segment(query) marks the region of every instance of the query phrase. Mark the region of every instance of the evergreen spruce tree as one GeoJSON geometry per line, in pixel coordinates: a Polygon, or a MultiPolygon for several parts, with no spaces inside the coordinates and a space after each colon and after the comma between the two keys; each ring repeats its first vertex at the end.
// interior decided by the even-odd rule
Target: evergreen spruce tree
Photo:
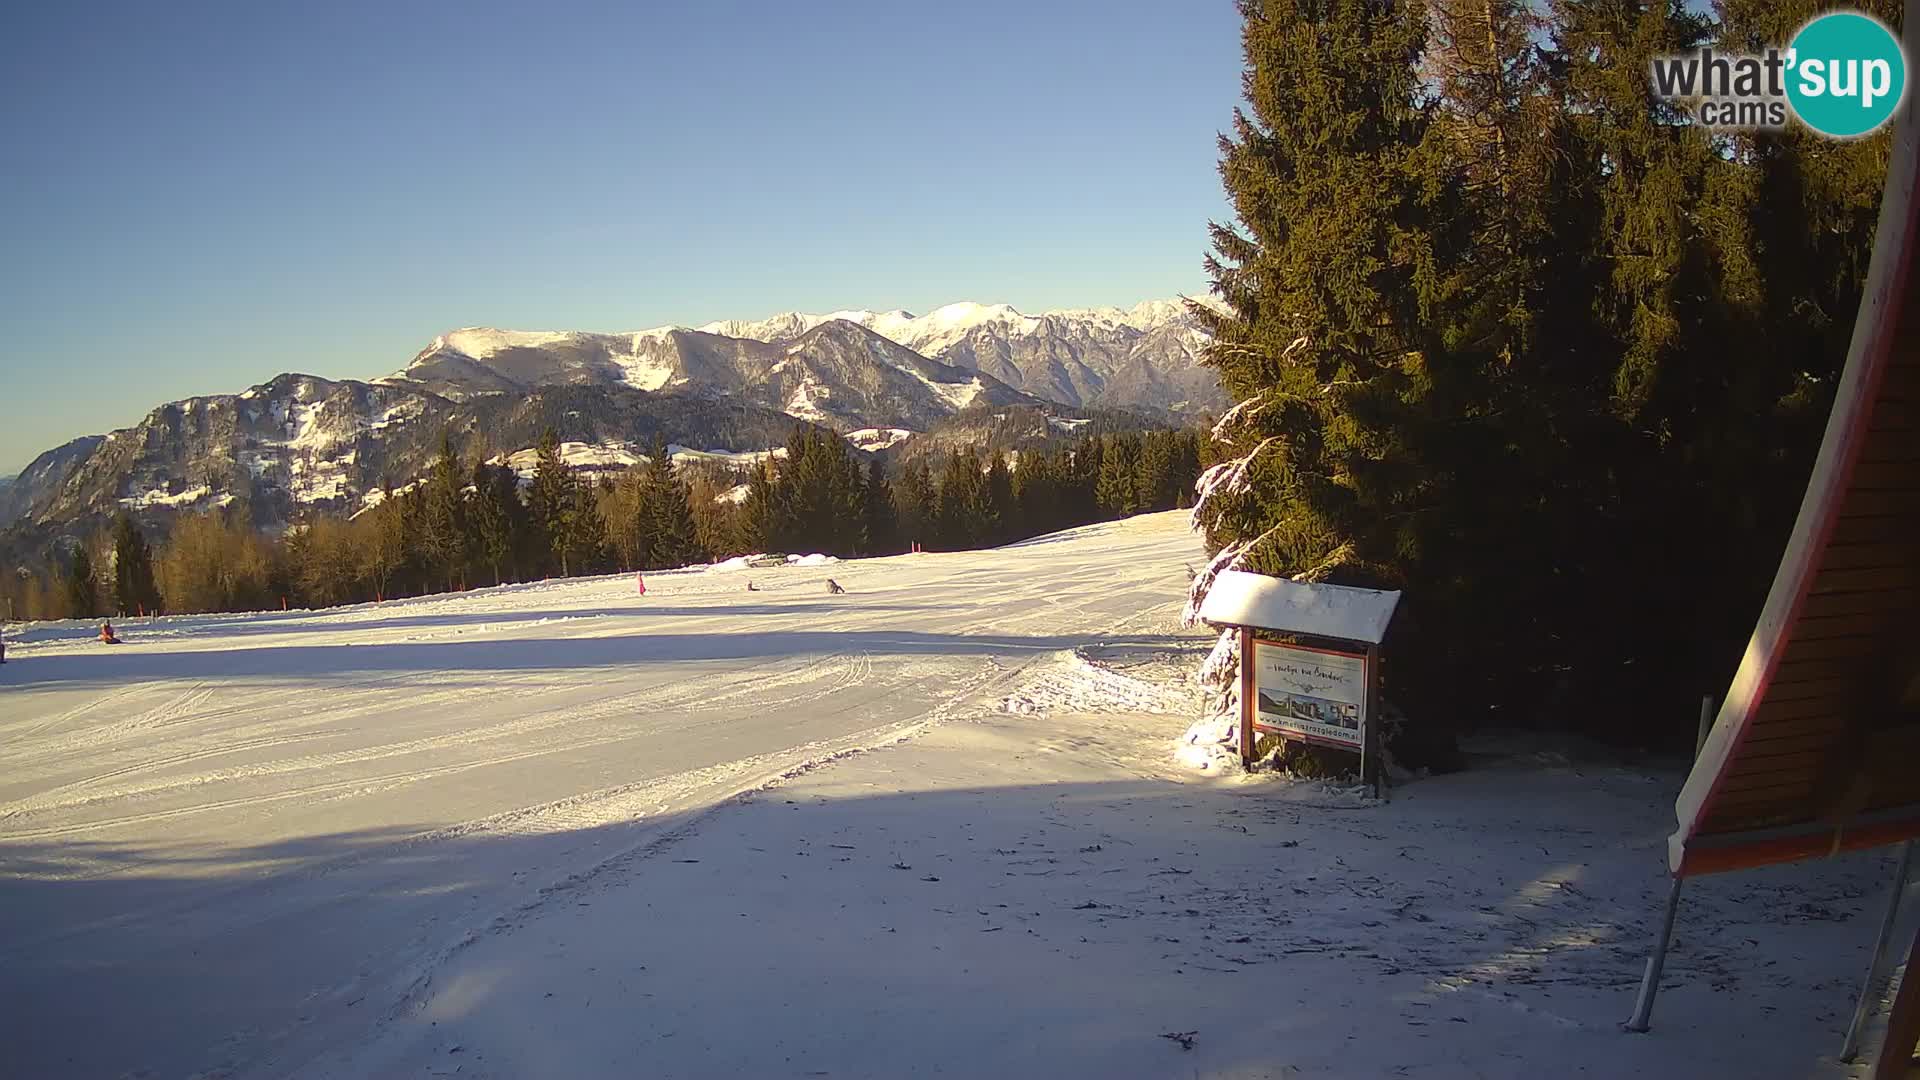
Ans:
{"type": "Polygon", "coordinates": [[[69,618],[80,619],[91,619],[99,615],[98,587],[91,558],[85,546],[81,545],[76,548],[69,564],[65,582],[69,618]]]}
{"type": "Polygon", "coordinates": [[[656,434],[648,469],[649,486],[647,504],[651,536],[651,565],[660,568],[680,567],[698,560],[701,554],[696,536],[687,483],[673,462],[664,435],[656,434]]]}
{"type": "Polygon", "coordinates": [[[828,500],[831,510],[832,529],[827,539],[825,550],[839,557],[851,557],[867,550],[869,541],[867,529],[867,499],[865,479],[850,447],[841,436],[828,433],[821,436],[822,452],[828,456],[829,478],[828,500]]]}
{"type": "Polygon", "coordinates": [[[976,514],[979,524],[979,543],[984,546],[997,546],[1011,541],[1018,526],[1018,510],[1014,495],[1012,477],[1004,454],[996,451],[991,453],[991,459],[979,488],[980,507],[976,514]]]}
{"type": "MultiPolygon", "coordinates": [[[[546,570],[564,562],[561,552],[573,549],[574,541],[568,535],[568,517],[576,497],[572,471],[560,457],[557,436],[550,426],[543,433],[537,449],[535,474],[528,492],[528,505],[531,529],[538,540],[541,567],[546,570]]],[[[567,568],[561,564],[561,576],[566,576],[567,568]]]]}
{"type": "Polygon", "coordinates": [[[936,488],[933,527],[933,547],[947,551],[967,550],[979,546],[983,539],[981,512],[983,508],[983,478],[976,452],[972,447],[953,449],[944,467],[936,488]]]}
{"type": "Polygon", "coordinates": [[[774,545],[783,551],[796,552],[821,547],[820,540],[829,530],[831,509],[828,502],[829,478],[824,460],[816,450],[816,439],[810,428],[797,424],[788,440],[786,458],[777,471],[774,545]]]}
{"type": "Polygon", "coordinates": [[[867,476],[862,490],[866,540],[863,553],[878,555],[893,554],[901,549],[895,517],[894,492],[886,477],[882,463],[878,457],[869,462],[867,476]]]}
{"type": "Polygon", "coordinates": [[[515,550],[515,509],[518,504],[517,479],[511,469],[489,465],[482,460],[475,463],[472,480],[475,494],[469,507],[469,518],[473,533],[475,557],[487,566],[495,586],[503,582],[503,570],[512,560],[515,550]]]}
{"type": "Polygon", "coordinates": [[[154,614],[161,610],[161,601],[155,579],[150,548],[143,533],[130,515],[123,513],[116,518],[113,531],[114,553],[114,607],[122,616],[154,614]]]}
{"type": "Polygon", "coordinates": [[[568,467],[567,485],[559,495],[559,509],[549,535],[552,549],[563,577],[589,572],[591,562],[600,554],[602,534],[592,486],[568,467]]]}
{"type": "Polygon", "coordinates": [[[779,471],[775,491],[775,543],[789,551],[816,551],[846,557],[864,549],[866,520],[862,478],[845,440],[834,433],[798,426],[789,441],[787,458],[779,471]]]}
{"type": "Polygon", "coordinates": [[[1201,437],[1198,432],[1189,430],[1181,433],[1176,442],[1173,465],[1174,475],[1173,485],[1175,494],[1174,504],[1177,508],[1186,509],[1192,507],[1193,491],[1201,470],[1201,437]]]}
{"type": "Polygon", "coordinates": [[[464,490],[466,475],[454,450],[450,433],[443,432],[438,453],[430,469],[424,491],[420,517],[419,543],[423,555],[447,591],[453,591],[465,571],[470,551],[470,539],[464,490]]]}
{"type": "Polygon", "coordinates": [[[1150,512],[1171,509],[1175,505],[1177,480],[1175,470],[1178,435],[1171,431],[1155,431],[1145,433],[1141,440],[1134,487],[1135,500],[1139,511],[1150,512]]]}
{"type": "Polygon", "coordinates": [[[1104,447],[1101,468],[1096,481],[1096,502],[1103,517],[1129,517],[1141,507],[1137,492],[1141,453],[1141,440],[1133,434],[1120,434],[1112,437],[1104,447]]]}
{"type": "Polygon", "coordinates": [[[1097,488],[1103,465],[1103,440],[1098,436],[1089,435],[1081,440],[1073,450],[1069,467],[1063,481],[1063,525],[1076,525],[1089,523],[1101,519],[1101,513],[1097,488]]]}
{"type": "Polygon", "coordinates": [[[742,554],[767,552],[772,549],[775,537],[785,528],[773,460],[770,454],[757,464],[748,482],[748,492],[742,504],[738,542],[742,554]]]}
{"type": "Polygon", "coordinates": [[[927,545],[932,544],[936,502],[934,483],[929,468],[923,459],[915,459],[904,466],[893,493],[896,522],[902,544],[908,546],[915,544],[927,545]]]}
{"type": "Polygon", "coordinates": [[[1735,599],[1724,590],[1738,575],[1730,567],[1765,576],[1777,556],[1738,525],[1779,434],[1768,430],[1778,397],[1763,386],[1778,372],[1752,334],[1765,322],[1758,269],[1743,253],[1749,249],[1750,167],[1727,157],[1677,104],[1654,98],[1647,77],[1626,78],[1629,64],[1645,72],[1653,56],[1690,50],[1709,40],[1710,21],[1695,9],[1641,0],[1560,0],[1554,4],[1555,39],[1576,153],[1602,164],[1594,172],[1595,229],[1586,246],[1600,281],[1582,338],[1602,350],[1594,367],[1608,379],[1606,408],[1592,408],[1577,460],[1565,464],[1583,498],[1552,500],[1554,515],[1585,504],[1607,511],[1557,523],[1556,533],[1580,535],[1573,548],[1585,573],[1548,595],[1583,617],[1558,631],[1561,647],[1587,660],[1566,679],[1568,708],[1607,716],[1647,700],[1691,698],[1710,689],[1704,673],[1716,651],[1725,657],[1728,678],[1759,597],[1735,599]],[[1632,603],[1608,582],[1637,581],[1632,603]]]}
{"type": "Polygon", "coordinates": [[[1015,514],[1019,525],[1015,535],[1025,537],[1054,531],[1061,520],[1061,478],[1063,459],[1057,451],[1042,451],[1022,455],[1019,469],[1013,473],[1015,514]]]}
{"type": "MultiPolygon", "coordinates": [[[[1421,448],[1459,420],[1478,372],[1452,349],[1449,301],[1460,290],[1457,173],[1429,134],[1434,105],[1420,72],[1427,16],[1420,6],[1381,0],[1328,5],[1310,0],[1242,0],[1246,109],[1235,111],[1232,133],[1221,140],[1221,174],[1236,217],[1211,229],[1215,253],[1206,264],[1225,312],[1195,304],[1191,310],[1214,334],[1205,356],[1237,404],[1216,429],[1226,442],[1198,516],[1221,565],[1346,584],[1401,585],[1422,576],[1427,543],[1444,534],[1453,477],[1422,468],[1421,448]]],[[[1391,691],[1418,684],[1430,724],[1448,721],[1442,649],[1404,648],[1389,677],[1391,691]]],[[[1429,593],[1420,609],[1459,612],[1452,598],[1429,593]]]]}
{"type": "Polygon", "coordinates": [[[1216,334],[1207,356],[1236,400],[1256,403],[1226,435],[1247,455],[1246,483],[1209,506],[1203,520],[1217,546],[1246,545],[1244,561],[1269,572],[1326,574],[1347,565],[1370,577],[1396,577],[1417,547],[1418,508],[1405,498],[1419,485],[1396,460],[1398,414],[1436,376],[1437,326],[1422,315],[1439,283],[1434,238],[1426,227],[1427,177],[1420,172],[1429,111],[1416,69],[1424,41],[1424,13],[1416,6],[1378,0],[1328,6],[1304,0],[1242,0],[1249,111],[1236,111],[1233,136],[1223,137],[1221,171],[1237,215],[1235,225],[1215,224],[1209,271],[1228,312],[1194,309],[1216,334]]]}

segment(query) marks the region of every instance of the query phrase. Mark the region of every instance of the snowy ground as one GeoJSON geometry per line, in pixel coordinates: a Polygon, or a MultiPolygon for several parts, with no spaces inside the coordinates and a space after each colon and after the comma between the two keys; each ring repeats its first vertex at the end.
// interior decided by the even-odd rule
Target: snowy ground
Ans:
{"type": "Polygon", "coordinates": [[[1011,550],[649,578],[644,600],[628,577],[547,584],[332,612],[136,621],[119,649],[84,643],[78,626],[29,629],[0,674],[0,1076],[1209,1076],[1840,1076],[1832,1063],[1890,868],[1881,854],[1690,884],[1653,1034],[1619,1034],[1664,888],[1661,848],[1681,775],[1587,755],[1482,753],[1474,771],[1407,785],[1384,807],[1321,787],[1194,773],[1170,760],[1194,693],[1182,679],[1206,644],[1173,624],[1195,543],[1174,514],[1048,537],[1011,550]]]}
{"type": "Polygon", "coordinates": [[[1073,714],[974,718],[820,769],[745,798],[606,876],[578,885],[451,958],[426,990],[369,1041],[316,1062],[301,1076],[1263,1077],[1826,1077],[1847,1075],[1833,1063],[1889,866],[1877,857],[1692,883],[1653,1033],[1622,1033],[1664,887],[1658,859],[1676,777],[1568,761],[1556,753],[1485,759],[1480,771],[1408,785],[1390,805],[1359,807],[1319,786],[1197,779],[1168,767],[1161,716],[1073,714]]]}

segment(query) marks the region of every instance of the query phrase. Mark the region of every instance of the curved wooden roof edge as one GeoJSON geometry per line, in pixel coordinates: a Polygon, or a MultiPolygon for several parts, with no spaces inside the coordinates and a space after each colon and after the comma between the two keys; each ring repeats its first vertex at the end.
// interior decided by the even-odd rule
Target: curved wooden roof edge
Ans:
{"type": "MultiPolygon", "coordinates": [[[[1867,283],[1831,414],[1792,535],[1738,671],[1676,803],[1677,830],[1669,838],[1669,869],[1676,877],[1785,862],[1920,836],[1920,777],[1898,791],[1884,783],[1866,794],[1834,796],[1850,779],[1835,772],[1867,768],[1875,749],[1861,744],[1861,685],[1876,666],[1914,658],[1888,654],[1910,648],[1920,566],[1920,434],[1920,275],[1914,272],[1920,167],[1920,125],[1909,102],[1897,122],[1867,283]]],[[[1908,0],[1903,32],[1909,56],[1920,55],[1920,0],[1908,0]]]]}

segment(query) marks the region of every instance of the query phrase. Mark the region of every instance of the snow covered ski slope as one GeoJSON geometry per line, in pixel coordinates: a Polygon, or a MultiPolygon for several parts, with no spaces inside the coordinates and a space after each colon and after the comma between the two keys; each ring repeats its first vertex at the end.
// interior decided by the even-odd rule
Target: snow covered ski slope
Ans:
{"type": "Polygon", "coordinates": [[[991,706],[1037,662],[1177,610],[1198,544],[1177,512],[1086,528],[991,552],[907,556],[810,567],[648,575],[644,598],[626,576],[534,584],[330,611],[184,617],[116,624],[127,644],[99,646],[87,625],[46,623],[11,635],[0,690],[0,1076],[181,1076],[297,1061],[358,1031],[425,979],[449,952],[566,881],[657,839],[728,796],[845,751],[886,743],[926,723],[991,706]],[[829,575],[849,591],[829,596],[829,575]]]}
{"type": "Polygon", "coordinates": [[[1890,870],[1882,851],[1698,882],[1682,906],[1654,1033],[1621,1034],[1665,879],[1665,839],[1685,766],[1544,735],[1468,739],[1469,770],[1406,784],[1384,805],[1335,785],[1177,763],[1175,745],[1199,705],[1193,674],[1211,639],[1177,624],[1195,541],[1178,513],[1080,529],[999,551],[661,574],[553,582],[333,611],[133,620],[111,648],[74,623],[25,627],[0,668],[0,1077],[172,1078],[954,1076],[1139,1078],[1726,1076],[1836,1080],[1861,1074],[1834,1061],[1890,870]]]}

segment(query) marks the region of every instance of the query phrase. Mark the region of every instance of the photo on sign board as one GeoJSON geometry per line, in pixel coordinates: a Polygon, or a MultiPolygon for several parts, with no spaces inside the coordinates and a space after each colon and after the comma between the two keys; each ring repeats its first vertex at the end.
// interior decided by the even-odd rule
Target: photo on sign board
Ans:
{"type": "Polygon", "coordinates": [[[1359,730],[1359,709],[1354,703],[1337,701],[1293,693],[1269,691],[1263,688],[1259,694],[1261,713],[1339,727],[1352,731],[1359,730]]]}

